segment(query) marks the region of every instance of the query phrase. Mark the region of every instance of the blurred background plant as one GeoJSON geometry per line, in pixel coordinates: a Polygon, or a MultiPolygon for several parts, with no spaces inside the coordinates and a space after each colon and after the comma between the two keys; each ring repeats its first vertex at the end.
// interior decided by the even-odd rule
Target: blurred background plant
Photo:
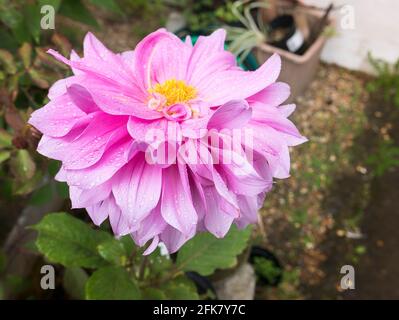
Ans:
{"type": "Polygon", "coordinates": [[[399,60],[393,65],[391,65],[385,61],[380,59],[374,58],[369,52],[369,61],[374,70],[376,77],[368,83],[367,88],[372,94],[378,91],[383,92],[384,99],[388,102],[392,103],[399,108],[399,60]]]}
{"type": "Polygon", "coordinates": [[[267,27],[264,22],[264,18],[262,15],[262,10],[256,10],[261,8],[265,9],[268,8],[268,3],[264,1],[248,2],[250,1],[235,1],[231,6],[231,12],[241,24],[237,26],[226,25],[225,28],[228,34],[227,40],[230,41],[229,50],[237,56],[242,61],[244,61],[252,50],[260,44],[266,43],[268,31],[267,27]],[[257,11],[253,15],[253,10],[257,11]],[[253,18],[255,14],[256,19],[253,18]]]}
{"type": "Polygon", "coordinates": [[[238,22],[237,16],[234,14],[232,9],[234,2],[229,0],[225,1],[221,0],[214,1],[210,0],[194,1],[196,0],[164,0],[164,3],[173,9],[181,13],[186,21],[187,31],[193,34],[205,34],[210,32],[221,26],[221,25],[226,23],[233,24],[238,22]]]}

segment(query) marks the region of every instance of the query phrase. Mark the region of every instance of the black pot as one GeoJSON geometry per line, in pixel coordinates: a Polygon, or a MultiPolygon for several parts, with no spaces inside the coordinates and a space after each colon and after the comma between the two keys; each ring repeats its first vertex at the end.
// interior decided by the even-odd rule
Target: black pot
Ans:
{"type": "Polygon", "coordinates": [[[193,281],[196,286],[198,294],[200,295],[208,293],[210,291],[214,295],[214,299],[217,299],[217,296],[216,291],[211,282],[208,278],[201,275],[196,272],[193,272],[189,271],[191,272],[186,272],[185,275],[192,281],[193,281]]]}
{"type": "Polygon", "coordinates": [[[293,53],[300,54],[304,53],[305,49],[305,41],[304,37],[302,33],[296,26],[295,20],[292,15],[284,14],[286,15],[281,15],[272,20],[269,25],[269,33],[272,40],[268,43],[271,45],[285,50],[293,53]],[[278,39],[273,39],[273,37],[276,38],[278,39]]]}
{"type": "Polygon", "coordinates": [[[253,246],[250,252],[249,261],[254,267],[257,278],[258,281],[263,285],[276,287],[281,283],[282,279],[283,269],[281,264],[275,255],[268,250],[258,246],[253,246]],[[257,259],[263,259],[271,264],[276,271],[278,271],[274,277],[266,277],[261,273],[257,271],[255,266],[257,259]]]}

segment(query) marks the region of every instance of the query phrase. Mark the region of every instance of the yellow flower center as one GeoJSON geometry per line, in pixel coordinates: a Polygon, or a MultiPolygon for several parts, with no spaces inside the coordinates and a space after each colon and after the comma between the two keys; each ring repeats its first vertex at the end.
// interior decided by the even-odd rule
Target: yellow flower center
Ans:
{"type": "Polygon", "coordinates": [[[167,80],[161,84],[157,84],[151,89],[151,93],[156,93],[160,94],[164,96],[166,100],[166,107],[177,103],[182,103],[187,102],[193,99],[197,96],[197,91],[193,86],[187,85],[184,81],[180,80],[171,79],[167,80]]]}

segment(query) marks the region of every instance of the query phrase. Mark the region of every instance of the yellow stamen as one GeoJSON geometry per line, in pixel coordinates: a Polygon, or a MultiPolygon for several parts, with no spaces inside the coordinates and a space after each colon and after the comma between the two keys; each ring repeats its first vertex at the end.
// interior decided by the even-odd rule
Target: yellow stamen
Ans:
{"type": "Polygon", "coordinates": [[[189,101],[195,98],[197,94],[197,92],[195,88],[191,86],[186,84],[185,82],[181,80],[169,79],[161,84],[157,84],[151,89],[150,93],[156,93],[160,94],[164,96],[166,100],[166,107],[177,103],[184,103],[189,101]]]}

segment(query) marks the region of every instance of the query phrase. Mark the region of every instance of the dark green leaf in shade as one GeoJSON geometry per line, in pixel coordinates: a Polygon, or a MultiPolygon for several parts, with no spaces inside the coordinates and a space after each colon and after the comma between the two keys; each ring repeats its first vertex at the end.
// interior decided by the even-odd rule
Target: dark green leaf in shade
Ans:
{"type": "Polygon", "coordinates": [[[234,267],[237,262],[237,257],[245,248],[250,237],[251,229],[239,230],[233,225],[227,235],[220,240],[209,233],[201,233],[196,236],[185,244],[179,251],[176,263],[178,269],[185,271],[195,271],[203,275],[210,275],[217,269],[222,269],[234,267]]]}
{"type": "Polygon", "coordinates": [[[86,299],[91,300],[136,300],[141,298],[141,295],[137,285],[124,268],[115,266],[110,266],[108,267],[100,268],[92,274],[86,284],[86,299]]]}
{"type": "Polygon", "coordinates": [[[47,215],[37,224],[33,227],[39,234],[36,243],[39,251],[46,256],[46,258],[52,262],[59,263],[68,267],[76,267],[97,268],[110,264],[99,254],[97,249],[98,245],[113,238],[111,235],[106,232],[92,229],[89,225],[67,213],[52,213],[47,215]]]}

